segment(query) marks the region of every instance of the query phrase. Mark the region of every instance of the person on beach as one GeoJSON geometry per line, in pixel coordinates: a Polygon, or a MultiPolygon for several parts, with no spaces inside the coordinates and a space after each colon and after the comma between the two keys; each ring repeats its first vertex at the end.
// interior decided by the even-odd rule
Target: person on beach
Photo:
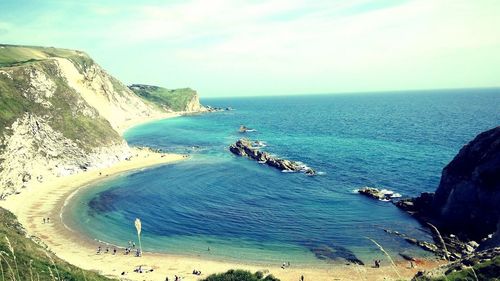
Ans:
{"type": "Polygon", "coordinates": [[[47,223],[51,222],[50,221],[50,218],[48,216],[47,218],[47,223]]]}
{"type": "Polygon", "coordinates": [[[116,255],[117,251],[117,249],[115,247],[113,250],[113,255],[116,255]]]}
{"type": "Polygon", "coordinates": [[[47,223],[46,222],[46,219],[44,217],[43,219],[43,224],[47,223]]]}
{"type": "Polygon", "coordinates": [[[97,251],[96,253],[99,254],[101,253],[101,246],[98,246],[97,251]]]}
{"type": "Polygon", "coordinates": [[[302,275],[301,274],[300,281],[304,281],[304,276],[302,275]]]}
{"type": "Polygon", "coordinates": [[[380,262],[382,261],[378,260],[374,260],[374,267],[376,268],[380,268],[380,262]]]}
{"type": "Polygon", "coordinates": [[[106,247],[105,253],[107,253],[105,254],[109,253],[109,247],[106,247]]]}

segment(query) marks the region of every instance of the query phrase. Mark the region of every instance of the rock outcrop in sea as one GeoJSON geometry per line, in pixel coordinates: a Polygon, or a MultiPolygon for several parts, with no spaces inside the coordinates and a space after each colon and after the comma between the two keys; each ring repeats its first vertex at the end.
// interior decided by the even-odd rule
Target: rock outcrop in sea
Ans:
{"type": "Polygon", "coordinates": [[[315,175],[316,173],[314,170],[298,162],[279,158],[273,156],[267,152],[263,152],[253,145],[256,142],[246,139],[239,139],[236,143],[229,146],[229,150],[234,154],[240,156],[247,157],[260,163],[265,164],[269,166],[274,167],[282,171],[295,172],[303,172],[308,175],[315,175]]]}
{"type": "Polygon", "coordinates": [[[402,197],[401,196],[401,195],[390,190],[384,189],[379,189],[372,187],[364,187],[357,190],[359,191],[357,192],[368,197],[382,201],[390,201],[396,198],[402,197]]]}

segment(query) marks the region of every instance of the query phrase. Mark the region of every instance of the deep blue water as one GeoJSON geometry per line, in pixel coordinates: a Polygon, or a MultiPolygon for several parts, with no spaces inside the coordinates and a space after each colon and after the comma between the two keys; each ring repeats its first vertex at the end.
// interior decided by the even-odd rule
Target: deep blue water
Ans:
{"type": "Polygon", "coordinates": [[[431,240],[426,231],[413,219],[389,203],[372,200],[356,194],[353,190],[365,186],[386,188],[408,196],[436,189],[442,168],[451,160],[461,147],[479,133],[500,124],[500,89],[483,90],[433,91],[422,92],[221,99],[208,99],[201,102],[216,106],[231,106],[237,110],[163,120],[133,128],[124,135],[127,140],[133,146],[148,146],[166,151],[192,154],[189,160],[178,163],[126,174],[97,184],[78,195],[65,215],[70,224],[93,238],[120,245],[135,239],[134,218],[139,217],[143,221],[143,249],[180,254],[207,256],[216,259],[230,259],[264,263],[279,263],[283,261],[319,265],[327,263],[314,255],[319,251],[326,252],[338,261],[353,255],[367,262],[381,254],[366,237],[374,238],[395,256],[400,252],[423,254],[420,250],[396,237],[386,234],[384,228],[397,230],[421,239],[431,240]],[[231,155],[226,147],[243,136],[266,142],[265,150],[288,159],[301,161],[323,174],[315,177],[281,172],[247,159],[231,155]],[[241,123],[258,131],[242,135],[237,131],[241,123]]]}

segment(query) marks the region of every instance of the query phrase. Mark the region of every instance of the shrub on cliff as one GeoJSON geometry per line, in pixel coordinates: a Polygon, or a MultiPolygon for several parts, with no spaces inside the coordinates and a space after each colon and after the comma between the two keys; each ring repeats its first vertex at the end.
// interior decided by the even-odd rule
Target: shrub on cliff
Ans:
{"type": "Polygon", "coordinates": [[[202,280],[204,281],[281,281],[272,275],[263,276],[265,275],[261,272],[257,272],[253,274],[251,272],[243,270],[230,270],[225,273],[213,274],[202,280]]]}

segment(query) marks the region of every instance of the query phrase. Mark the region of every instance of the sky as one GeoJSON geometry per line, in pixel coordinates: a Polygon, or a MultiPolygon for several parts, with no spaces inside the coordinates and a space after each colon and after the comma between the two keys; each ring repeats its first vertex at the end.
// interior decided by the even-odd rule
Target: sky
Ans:
{"type": "Polygon", "coordinates": [[[500,0],[378,0],[324,1],[300,0],[240,1],[205,0],[183,1],[77,0],[0,0],[0,43],[62,47],[85,51],[110,73],[126,84],[137,83],[151,84],[169,88],[192,87],[203,97],[308,94],[481,87],[500,87],[500,0]]]}

